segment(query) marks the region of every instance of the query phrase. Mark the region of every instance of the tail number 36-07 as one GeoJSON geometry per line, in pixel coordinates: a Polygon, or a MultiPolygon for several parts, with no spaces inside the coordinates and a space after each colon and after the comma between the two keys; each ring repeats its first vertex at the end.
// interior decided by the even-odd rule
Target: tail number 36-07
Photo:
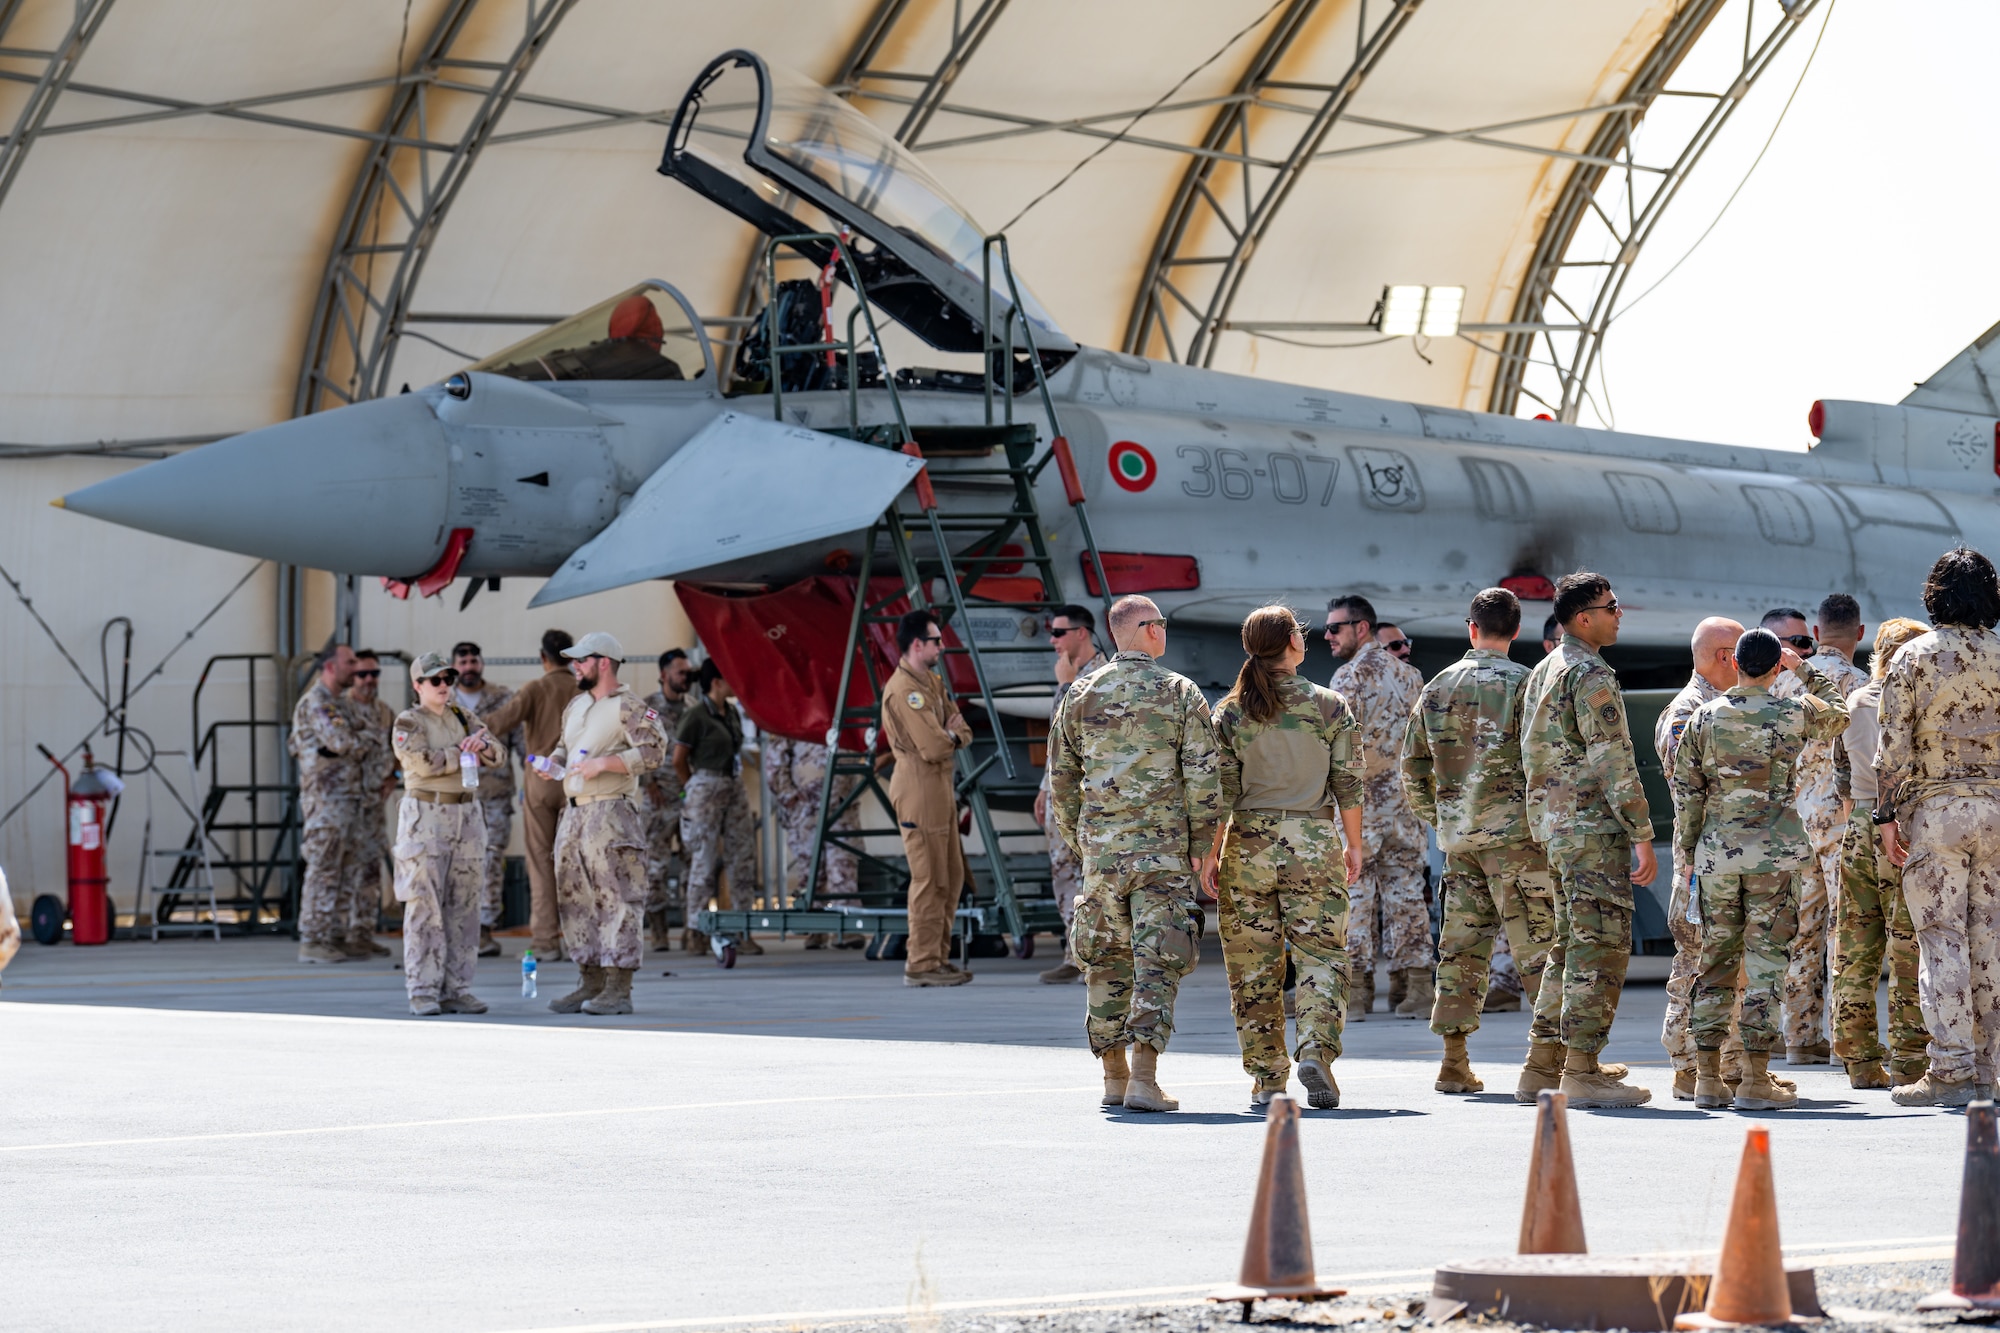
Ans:
{"type": "Polygon", "coordinates": [[[1281,504],[1306,504],[1317,490],[1319,507],[1330,506],[1340,468],[1339,460],[1274,450],[1264,456],[1264,466],[1253,466],[1249,452],[1233,448],[1180,445],[1175,456],[1186,461],[1191,473],[1182,483],[1183,493],[1194,498],[1220,497],[1241,502],[1253,499],[1261,485],[1281,504]],[[1312,469],[1324,470],[1323,481],[1312,469]]]}

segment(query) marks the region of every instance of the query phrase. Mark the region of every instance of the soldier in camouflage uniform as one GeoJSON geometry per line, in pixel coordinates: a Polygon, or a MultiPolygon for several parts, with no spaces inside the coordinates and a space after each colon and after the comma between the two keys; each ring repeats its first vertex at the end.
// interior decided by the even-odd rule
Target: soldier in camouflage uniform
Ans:
{"type": "Polygon", "coordinates": [[[348,867],[352,885],[348,893],[354,913],[343,947],[353,957],[388,956],[391,951],[374,939],[381,911],[381,873],[390,862],[390,841],[382,803],[395,788],[398,763],[390,739],[397,714],[379,699],[380,656],[371,649],[358,652],[354,680],[343,700],[350,712],[356,733],[366,741],[356,793],[355,843],[348,867]]]}
{"type": "MultiPolygon", "coordinates": [[[[499,738],[511,758],[482,777],[476,800],[486,829],[487,863],[480,899],[478,957],[500,957],[503,951],[492,933],[502,919],[506,851],[511,839],[513,811],[517,797],[511,755],[527,755],[522,727],[517,724],[511,732],[499,738]]],[[[483,651],[477,643],[466,641],[455,644],[451,660],[458,675],[452,700],[485,723],[514,697],[514,691],[484,678],[483,651]]]]}
{"type": "Polygon", "coordinates": [[[394,847],[396,898],[404,904],[404,967],[409,1004],[414,1014],[483,1013],[488,1009],[470,990],[476,966],[478,898],[486,866],[486,830],[474,791],[465,787],[461,769],[466,755],[476,756],[475,771],[482,775],[508,763],[506,751],[474,717],[450,698],[457,675],[444,653],[421,654],[410,668],[420,703],[393,719],[393,749],[404,775],[406,793],[400,805],[394,847]]]}
{"type": "Polygon", "coordinates": [[[1505,930],[1520,970],[1526,996],[1536,996],[1555,935],[1555,882],[1541,848],[1529,837],[1520,744],[1520,698],[1529,670],[1507,656],[1520,624],[1520,601],[1507,589],[1489,588],[1474,596],[1467,619],[1471,650],[1427,683],[1408,722],[1401,761],[1402,783],[1419,818],[1432,826],[1446,859],[1442,885],[1444,900],[1432,1031],[1444,1038],[1445,1054],[1434,1088],[1444,1093],[1476,1093],[1484,1089],[1469,1063],[1466,1038],[1479,1027],[1494,940],[1505,930]]]}
{"type": "Polygon", "coordinates": [[[1431,1011],[1433,954],[1426,896],[1424,831],[1403,790],[1398,770],[1405,730],[1424,682],[1419,672],[1381,647],[1374,635],[1376,612],[1367,598],[1346,595],[1330,602],[1325,637],[1335,656],[1344,661],[1329,683],[1348,703],[1361,729],[1364,766],[1364,867],[1360,879],[1350,886],[1350,1019],[1363,1020],[1372,1008],[1377,954],[1387,955],[1392,975],[1392,1010],[1411,1019],[1431,1011]]]}
{"type": "MultiPolygon", "coordinates": [[[[1832,741],[1809,743],[1802,764],[1797,806],[1813,849],[1813,858],[1800,875],[1798,931],[1784,985],[1784,1032],[1789,1064],[1827,1064],[1830,1057],[1827,1014],[1829,920],[1839,897],[1841,848],[1847,815],[1835,783],[1832,741]]],[[[1803,617],[1790,607],[1769,611],[1761,624],[1802,653],[1810,653],[1815,666],[1835,682],[1843,699],[1867,683],[1868,677],[1851,663],[1863,631],[1858,603],[1848,594],[1834,593],[1821,602],[1813,635],[1807,635],[1803,617]]],[[[1799,697],[1804,687],[1788,672],[1780,677],[1773,691],[1781,698],[1799,697]]]]}
{"type": "Polygon", "coordinates": [[[1767,1062],[1780,1039],[1780,993],[1797,928],[1798,872],[1812,852],[1794,803],[1807,743],[1830,740],[1847,727],[1847,707],[1836,683],[1761,627],[1741,635],[1735,653],[1741,682],[1697,710],[1682,734],[1672,774],[1676,815],[1675,842],[1701,916],[1701,965],[1695,990],[1692,1027],[1697,1047],[1696,1106],[1770,1110],[1796,1106],[1797,1091],[1770,1079],[1767,1062]],[[1739,997],[1745,1073],[1733,1090],[1722,1079],[1721,1053],[1739,997]],[[1770,688],[1781,668],[1789,668],[1810,693],[1800,698],[1778,698],[1770,688]]]}
{"type": "MultiPolygon", "coordinates": [[[[1094,616],[1087,608],[1070,603],[1051,615],[1049,634],[1056,651],[1054,667],[1055,687],[1052,693],[1049,722],[1052,732],[1057,711],[1073,682],[1103,666],[1108,659],[1094,644],[1094,616]]],[[[1071,954],[1071,933],[1075,900],[1082,890],[1082,869],[1066,842],[1059,836],[1048,837],[1052,889],[1064,928],[1064,957],[1060,963],[1038,975],[1044,984],[1068,984],[1082,975],[1071,954]]],[[[1047,832],[1050,783],[1047,759],[1033,812],[1037,825],[1047,832]]]]}
{"type": "Polygon", "coordinates": [[[1598,651],[1616,641],[1621,613],[1609,581],[1599,574],[1578,571],[1559,580],[1555,607],[1564,633],[1554,652],[1533,668],[1524,687],[1522,743],[1530,829],[1558,876],[1557,935],[1538,994],[1530,1053],[1515,1096],[1532,1103],[1538,1091],[1559,1086],[1573,1107],[1626,1107],[1649,1101],[1651,1091],[1622,1083],[1624,1067],[1601,1065],[1597,1056],[1608,1040],[1629,959],[1634,883],[1649,883],[1657,874],[1650,820],[1617,678],[1598,651]]]}
{"type": "Polygon", "coordinates": [[[1361,871],[1362,786],[1358,728],[1342,697],[1296,674],[1305,656],[1305,631],[1289,608],[1269,605],[1251,613],[1241,631],[1247,658],[1234,688],[1214,712],[1222,806],[1230,815],[1216,872],[1219,922],[1239,1045],[1253,1083],[1252,1104],[1264,1105],[1287,1088],[1291,1066],[1286,1055],[1284,989],[1288,948],[1296,971],[1297,1058],[1300,1076],[1314,1108],[1337,1108],[1340,1094],[1331,1067],[1340,1054],[1347,996],[1347,883],[1361,871]]]}
{"type": "MultiPolygon", "coordinates": [[[[757,895],[755,827],[740,774],[740,754],[744,741],[741,721],[732,702],[735,694],[713,658],[703,662],[696,679],[696,696],[685,709],[674,735],[673,766],[684,787],[680,834],[688,860],[686,903],[691,927],[697,914],[708,909],[712,897],[721,908],[719,876],[727,869],[729,910],[748,911],[757,895]]],[[[740,952],[756,954],[763,951],[746,929],[736,943],[740,952]]]]}
{"type": "Polygon", "coordinates": [[[1079,855],[1086,883],[1074,913],[1075,955],[1084,970],[1088,994],[1086,1029],[1091,1049],[1104,1065],[1104,1104],[1149,1111],[1178,1109],[1157,1082],[1157,1059],[1170,1039],[1178,980],[1195,966],[1202,916],[1196,901],[1198,881],[1207,877],[1223,818],[1216,743],[1206,701],[1195,683],[1158,665],[1166,645],[1166,621],[1149,598],[1128,595],[1113,606],[1108,627],[1119,651],[1106,666],[1075,684],[1060,707],[1051,742],[1051,806],[1059,833],[1079,855]]]}
{"type": "Polygon", "coordinates": [[[609,633],[592,632],[563,654],[573,662],[581,691],[564,711],[562,741],[549,760],[561,771],[566,804],[558,829],[555,858],[566,952],[580,967],[578,990],[550,1003],[556,1013],[625,1014],[633,1013],[631,985],[642,956],[641,919],[646,892],[644,824],[637,802],[640,777],[665,759],[667,742],[657,715],[616,678],[625,651],[609,633]]]}
{"type": "Polygon", "coordinates": [[[356,663],[351,647],[342,643],[322,654],[317,677],[294,707],[288,746],[297,761],[300,793],[300,851],[306,865],[299,900],[300,963],[340,963],[351,957],[342,947],[352,919],[352,877],[348,867],[354,851],[353,831],[358,811],[358,786],[366,742],[357,733],[340,696],[351,682],[356,663]]]}
{"type": "MultiPolygon", "coordinates": [[[[824,744],[765,734],[762,744],[761,768],[786,840],[786,890],[794,906],[805,903],[807,869],[812,859],[814,841],[831,755],[824,744]]],[[[854,904],[858,890],[858,866],[853,853],[828,844],[823,851],[819,875],[813,885],[812,902],[816,907],[832,903],[854,904]]],[[[846,776],[838,781],[831,800],[836,804],[852,792],[857,780],[846,776]]],[[[852,806],[833,824],[836,830],[851,831],[856,825],[852,806]]],[[[825,933],[813,933],[806,938],[806,949],[824,949],[830,941],[825,933]]],[[[859,935],[848,937],[856,948],[864,942],[859,935]]]]}
{"type": "Polygon", "coordinates": [[[1919,995],[1929,1036],[1929,1070],[1920,1080],[1891,1090],[1892,1101],[1904,1106],[1957,1106],[1992,1096],[1996,1065],[2000,1065],[2000,1019],[1993,1002],[2000,989],[2000,724],[2000,634],[2000,583],[1988,558],[1962,546],[1939,557],[1924,587],[1924,604],[1935,629],[1900,648],[1884,674],[1880,713],[1880,745],[1875,762],[1881,800],[1876,816],[1887,859],[1901,868],[1904,894],[1917,935],[1921,959],[1919,995]]]}
{"type": "Polygon", "coordinates": [[[1835,764],[1839,792],[1852,808],[1843,845],[1841,892],[1836,905],[1829,1007],[1834,1034],[1833,1054],[1844,1062],[1852,1088],[1863,1089],[1912,1084],[1927,1071],[1927,1034],[1919,999],[1919,953],[1899,870],[1881,853],[1872,817],[1879,800],[1873,763],[1878,747],[1882,676],[1900,648],[1931,628],[1917,621],[1891,617],[1878,628],[1871,660],[1871,682],[1848,696],[1849,726],[1835,742],[1835,764]],[[1878,1035],[1876,995],[1886,950],[1891,976],[1888,1005],[1889,1046],[1885,1049],[1878,1035]]]}
{"type": "MultiPolygon", "coordinates": [[[[672,938],[667,915],[678,899],[683,911],[682,943],[684,951],[699,952],[707,947],[705,937],[698,945],[694,938],[694,910],[687,905],[687,863],[681,840],[680,824],[685,792],[683,783],[672,764],[660,764],[641,779],[642,802],[647,826],[647,896],[644,912],[649,947],[659,951],[671,948],[672,938]]],[[[666,735],[672,739],[685,713],[693,671],[685,650],[674,648],[662,654],[658,661],[660,689],[643,700],[659,717],[666,735]]]]}

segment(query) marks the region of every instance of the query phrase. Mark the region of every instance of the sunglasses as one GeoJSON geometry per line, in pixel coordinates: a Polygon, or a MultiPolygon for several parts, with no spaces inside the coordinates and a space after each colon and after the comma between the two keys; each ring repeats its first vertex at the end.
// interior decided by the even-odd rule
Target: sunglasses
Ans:
{"type": "Polygon", "coordinates": [[[1082,625],[1075,625],[1061,628],[1051,627],[1048,632],[1050,640],[1056,640],[1083,629],[1082,625]]]}
{"type": "Polygon", "coordinates": [[[943,644],[945,641],[942,635],[925,636],[922,642],[933,644],[943,644]]]}
{"type": "Polygon", "coordinates": [[[1342,621],[1328,621],[1326,625],[1326,632],[1330,634],[1342,629],[1365,622],[1353,620],[1346,620],[1342,621]]]}
{"type": "Polygon", "coordinates": [[[1600,611],[1614,613],[1618,613],[1620,609],[1619,601],[1614,597],[1606,603],[1600,606],[1593,606],[1584,608],[1578,614],[1585,612],[1600,611]]]}
{"type": "Polygon", "coordinates": [[[1137,627],[1143,629],[1150,626],[1159,626],[1163,628],[1168,624],[1167,618],[1162,617],[1157,618],[1152,618],[1140,621],[1137,627]]]}
{"type": "Polygon", "coordinates": [[[458,674],[455,670],[446,670],[430,677],[420,679],[419,683],[437,686],[448,686],[453,685],[457,682],[458,674]]]}
{"type": "Polygon", "coordinates": [[[1412,644],[1410,640],[1405,637],[1385,642],[1381,646],[1392,652],[1405,651],[1411,648],[1412,644]]]}
{"type": "Polygon", "coordinates": [[[354,674],[354,679],[376,679],[380,677],[382,673],[380,669],[357,670],[354,674]]]}
{"type": "Polygon", "coordinates": [[[1817,645],[1815,640],[1809,635],[1796,635],[1792,636],[1779,636],[1781,641],[1789,645],[1801,654],[1810,654],[1816,649],[1817,645]]]}

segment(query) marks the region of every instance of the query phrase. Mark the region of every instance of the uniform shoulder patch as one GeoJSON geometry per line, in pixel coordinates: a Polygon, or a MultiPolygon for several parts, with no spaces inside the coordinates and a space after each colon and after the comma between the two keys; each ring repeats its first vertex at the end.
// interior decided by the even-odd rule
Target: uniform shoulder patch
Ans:
{"type": "Polygon", "coordinates": [[[907,704],[914,709],[922,709],[925,705],[925,697],[921,692],[911,691],[906,697],[907,704]]]}
{"type": "Polygon", "coordinates": [[[1816,712],[1827,709],[1830,705],[1815,695],[1809,693],[1800,696],[1800,701],[1810,710],[1816,712]]]}
{"type": "Polygon", "coordinates": [[[650,707],[645,710],[645,717],[650,721],[658,722],[661,719],[659,713],[650,707]]]}

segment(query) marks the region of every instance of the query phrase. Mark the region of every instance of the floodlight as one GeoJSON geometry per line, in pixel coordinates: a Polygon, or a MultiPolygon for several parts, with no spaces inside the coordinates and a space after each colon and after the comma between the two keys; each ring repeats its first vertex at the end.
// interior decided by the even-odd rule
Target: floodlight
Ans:
{"type": "Polygon", "coordinates": [[[1399,337],[1415,335],[1421,327],[1424,303],[1427,289],[1419,285],[1392,285],[1384,288],[1378,329],[1384,336],[1399,337]]]}
{"type": "Polygon", "coordinates": [[[1461,286],[1434,286],[1427,289],[1421,322],[1421,332],[1425,337],[1446,338],[1456,336],[1465,300],[1465,288],[1461,286]]]}

